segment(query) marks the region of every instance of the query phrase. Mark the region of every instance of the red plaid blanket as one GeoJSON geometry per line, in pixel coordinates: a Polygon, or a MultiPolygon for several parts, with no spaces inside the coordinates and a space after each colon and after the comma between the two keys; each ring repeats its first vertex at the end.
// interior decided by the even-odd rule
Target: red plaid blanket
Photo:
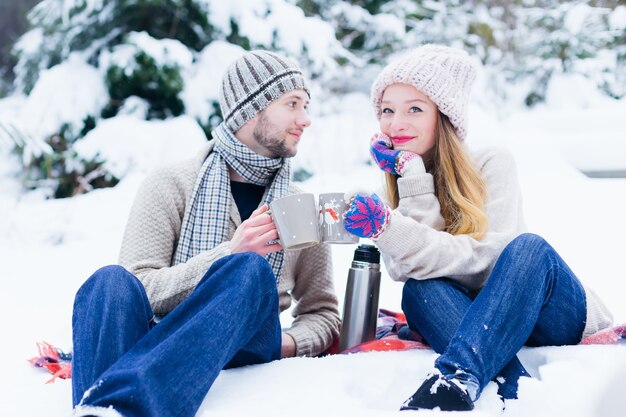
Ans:
{"type": "MultiPolygon", "coordinates": [[[[404,314],[382,309],[380,308],[377,326],[376,340],[365,342],[356,346],[347,349],[339,353],[353,353],[375,351],[387,351],[417,349],[430,349],[430,347],[423,337],[417,332],[409,328],[404,314]]],[[[626,343],[626,324],[617,326],[600,331],[583,339],[580,343],[585,345],[600,344],[611,344],[626,343]]]]}
{"type": "MultiPolygon", "coordinates": [[[[375,340],[363,343],[338,353],[338,339],[325,354],[343,354],[376,351],[398,351],[414,349],[430,349],[429,345],[419,333],[409,328],[404,314],[380,308],[375,340]]],[[[39,355],[28,360],[31,365],[45,370],[54,376],[45,383],[51,383],[57,378],[66,379],[71,377],[71,353],[67,353],[45,342],[37,343],[39,355]]],[[[579,343],[584,345],[601,344],[611,344],[626,343],[626,323],[625,324],[606,329],[585,338],[579,343]]]]}

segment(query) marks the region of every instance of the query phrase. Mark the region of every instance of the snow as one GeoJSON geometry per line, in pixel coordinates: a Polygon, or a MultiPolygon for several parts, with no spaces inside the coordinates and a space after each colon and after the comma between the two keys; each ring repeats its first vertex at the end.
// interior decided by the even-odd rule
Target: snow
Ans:
{"type": "Polygon", "coordinates": [[[194,66],[183,74],[185,86],[181,95],[182,100],[184,101],[187,114],[195,117],[202,121],[206,121],[212,112],[211,101],[219,102],[219,97],[221,84],[216,80],[221,80],[222,76],[230,64],[245,52],[243,48],[223,41],[214,41],[205,47],[199,54],[197,61],[194,66]]]}
{"type": "MultiPolygon", "coordinates": [[[[71,414],[71,387],[68,380],[44,385],[49,376],[28,366],[26,359],[36,354],[35,342],[44,340],[70,350],[72,298],[83,281],[98,267],[115,262],[129,209],[142,178],[155,166],[193,156],[202,143],[201,131],[188,115],[159,122],[147,122],[128,115],[101,122],[77,147],[85,155],[97,152],[106,157],[115,172],[126,174],[118,186],[63,200],[44,200],[40,193],[18,193],[18,185],[10,174],[17,168],[9,152],[1,152],[0,213],[0,269],[5,341],[0,348],[7,367],[1,383],[0,415],[15,416],[66,416],[71,414]]],[[[624,279],[623,252],[626,223],[621,220],[626,209],[626,179],[590,179],[578,172],[576,164],[593,161],[593,168],[602,168],[603,157],[613,155],[604,168],[626,169],[626,150],[620,133],[626,101],[620,101],[583,109],[548,105],[531,111],[519,111],[502,120],[475,104],[471,109],[470,146],[500,145],[509,148],[516,156],[529,228],[550,240],[584,283],[592,286],[610,307],[618,323],[626,322],[626,306],[623,302],[624,279]]],[[[429,350],[402,352],[369,353],[321,358],[295,358],[222,372],[204,401],[197,416],[289,416],[293,415],[392,416],[432,367],[436,354],[429,350]]],[[[567,416],[618,415],[626,361],[624,345],[524,348],[519,356],[536,378],[522,381],[519,400],[507,402],[504,416],[542,415],[567,416]]],[[[355,187],[370,189],[381,183],[379,171],[367,163],[367,141],[376,128],[366,96],[355,94],[327,103],[333,110],[313,119],[313,125],[306,131],[294,164],[317,173],[301,186],[314,193],[342,191],[355,187]]],[[[341,304],[348,270],[354,245],[333,245],[336,287],[341,304]]],[[[401,286],[384,275],[379,306],[399,311],[401,286]]],[[[503,412],[492,383],[477,403],[476,416],[497,416],[503,412]]],[[[289,314],[282,314],[283,326],[290,323],[289,314]]]]}
{"type": "Polygon", "coordinates": [[[22,130],[33,137],[47,137],[58,132],[58,127],[67,122],[71,128],[69,136],[72,137],[78,133],[86,117],[99,115],[101,109],[107,103],[108,95],[104,82],[97,69],[85,63],[76,55],[72,55],[68,60],[47,70],[42,71],[40,76],[32,91],[24,104],[24,108],[16,122],[22,130]]]}
{"type": "Polygon", "coordinates": [[[615,30],[626,30],[626,6],[618,6],[609,17],[610,27],[615,30]]]}
{"type": "Polygon", "coordinates": [[[68,140],[76,138],[84,125],[85,118],[98,116],[102,108],[108,101],[108,93],[102,77],[96,68],[85,63],[79,55],[73,53],[67,60],[46,70],[41,71],[40,76],[33,89],[27,97],[13,96],[1,101],[0,108],[0,149],[12,143],[20,143],[25,149],[23,155],[25,161],[50,151],[50,146],[41,139],[59,133],[60,127],[65,125],[65,134],[68,140]]]}
{"type": "Polygon", "coordinates": [[[593,8],[585,4],[577,4],[570,8],[567,12],[565,16],[563,28],[567,30],[572,33],[576,33],[581,27],[583,27],[587,18],[593,14],[593,8]]]}
{"type": "Polygon", "coordinates": [[[192,64],[193,60],[193,56],[190,50],[178,40],[168,39],[156,39],[152,37],[146,32],[130,32],[127,36],[127,43],[116,46],[111,53],[104,51],[100,57],[99,67],[105,70],[114,65],[125,69],[126,74],[130,75],[135,69],[136,64],[135,55],[140,52],[144,52],[156,61],[155,62],[158,67],[173,66],[177,66],[181,68],[189,68],[192,64]]]}
{"type": "Polygon", "coordinates": [[[373,47],[376,42],[380,43],[393,42],[394,39],[399,39],[406,35],[404,17],[400,17],[387,13],[383,13],[372,15],[362,7],[357,5],[342,2],[334,4],[331,8],[331,14],[337,16],[341,16],[341,20],[345,26],[357,28],[364,33],[368,34],[366,43],[373,44],[368,46],[373,47]],[[369,28],[375,28],[375,34],[367,30],[369,28]]]}
{"type": "Polygon", "coordinates": [[[114,118],[101,121],[96,128],[91,131],[80,141],[74,146],[76,151],[87,160],[92,160],[99,156],[105,160],[105,168],[119,179],[132,172],[141,173],[147,173],[154,167],[173,160],[182,160],[189,156],[189,149],[199,148],[207,140],[200,126],[190,116],[182,116],[165,121],[145,121],[132,116],[119,116],[114,118]]]}
{"type": "Polygon", "coordinates": [[[43,42],[44,36],[44,32],[42,28],[36,28],[31,30],[25,34],[17,41],[15,45],[15,49],[26,55],[33,55],[38,52],[40,46],[43,42]]]}
{"type": "Polygon", "coordinates": [[[230,33],[231,20],[237,22],[239,34],[251,40],[255,45],[282,50],[288,56],[300,56],[305,48],[310,62],[310,69],[316,74],[328,73],[338,67],[332,57],[336,55],[346,55],[330,26],[317,17],[305,17],[303,11],[297,6],[281,0],[268,0],[254,3],[244,0],[235,0],[227,2],[211,2],[209,20],[224,33],[230,33]]]}
{"type": "Polygon", "coordinates": [[[575,109],[582,109],[593,106],[599,102],[609,102],[612,100],[601,93],[597,88],[592,81],[580,74],[563,74],[553,79],[546,93],[546,104],[551,107],[575,109]]]}

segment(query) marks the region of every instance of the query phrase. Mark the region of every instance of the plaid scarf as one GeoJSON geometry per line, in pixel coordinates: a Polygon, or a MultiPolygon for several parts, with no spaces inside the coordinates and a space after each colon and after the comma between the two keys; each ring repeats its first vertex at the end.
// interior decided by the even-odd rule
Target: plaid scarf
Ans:
{"type": "MultiPolygon", "coordinates": [[[[210,249],[229,239],[229,226],[231,203],[231,193],[228,166],[232,167],[237,173],[251,183],[262,186],[270,186],[262,203],[268,204],[275,199],[287,195],[289,186],[290,170],[289,161],[283,158],[269,158],[257,154],[239,141],[222,122],[213,132],[216,143],[213,151],[204,162],[195,183],[191,198],[186,207],[179,240],[174,259],[174,265],[182,263],[202,252],[210,249]]],[[[277,283],[280,279],[283,263],[284,251],[269,253],[266,258],[274,271],[277,283]]]]}

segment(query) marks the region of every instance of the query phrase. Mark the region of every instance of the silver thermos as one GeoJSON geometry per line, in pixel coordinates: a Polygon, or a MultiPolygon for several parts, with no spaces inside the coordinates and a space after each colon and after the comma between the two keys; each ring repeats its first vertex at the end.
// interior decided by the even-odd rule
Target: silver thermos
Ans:
{"type": "Polygon", "coordinates": [[[355,251],[352,265],[349,270],[344,302],[343,317],[339,345],[339,352],[361,343],[375,339],[380,285],[380,253],[374,245],[360,245],[355,251]]]}

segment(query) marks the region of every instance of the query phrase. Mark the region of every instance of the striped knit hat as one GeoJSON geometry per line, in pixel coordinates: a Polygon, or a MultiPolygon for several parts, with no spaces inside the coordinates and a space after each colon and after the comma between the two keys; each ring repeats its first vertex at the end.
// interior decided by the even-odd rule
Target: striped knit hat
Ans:
{"type": "Polygon", "coordinates": [[[377,118],[381,117],[381,104],[383,93],[389,85],[397,83],[409,84],[429,97],[437,106],[439,110],[449,118],[460,140],[464,140],[467,132],[467,107],[470,96],[471,88],[476,76],[476,68],[470,56],[464,50],[437,45],[429,44],[417,48],[403,57],[385,67],[374,82],[371,89],[371,99],[377,118]]]}
{"type": "Polygon", "coordinates": [[[266,107],[274,100],[288,92],[297,89],[303,89],[310,95],[302,71],[293,61],[271,52],[259,50],[255,50],[244,54],[230,65],[223,77],[220,95],[220,106],[225,124],[233,133],[238,131],[245,123],[266,107]]]}

